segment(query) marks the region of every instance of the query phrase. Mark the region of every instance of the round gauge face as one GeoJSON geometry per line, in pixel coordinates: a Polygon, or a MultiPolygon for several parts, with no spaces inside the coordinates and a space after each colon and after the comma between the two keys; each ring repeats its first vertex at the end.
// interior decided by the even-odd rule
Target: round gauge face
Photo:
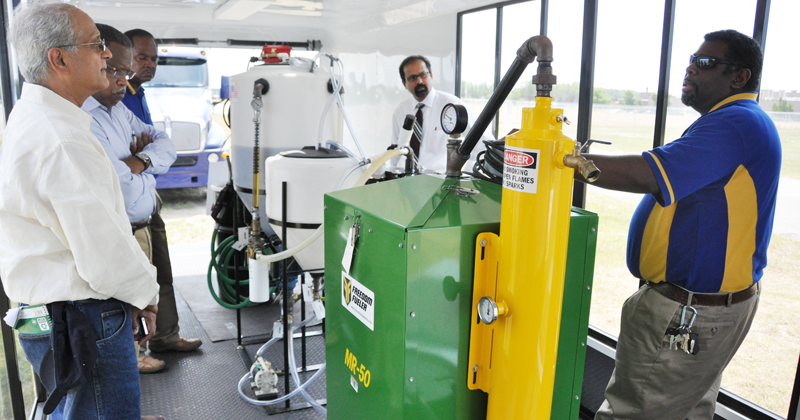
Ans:
{"type": "Polygon", "coordinates": [[[451,104],[447,104],[443,109],[441,115],[441,125],[444,132],[448,134],[462,134],[466,128],[468,120],[468,117],[466,109],[463,105],[451,104]]]}
{"type": "Polygon", "coordinates": [[[491,298],[486,297],[482,297],[479,301],[477,309],[481,321],[488,325],[493,323],[497,318],[498,309],[496,304],[492,300],[491,298]]]}
{"type": "Polygon", "coordinates": [[[443,110],[441,120],[443,130],[447,133],[452,133],[455,128],[458,115],[457,116],[457,111],[454,105],[448,104],[443,110]]]}

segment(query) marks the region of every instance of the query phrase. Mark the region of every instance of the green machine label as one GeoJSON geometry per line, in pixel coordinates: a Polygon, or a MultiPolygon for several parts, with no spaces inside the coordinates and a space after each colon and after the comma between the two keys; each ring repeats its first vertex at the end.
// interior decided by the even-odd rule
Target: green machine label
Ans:
{"type": "Polygon", "coordinates": [[[373,292],[343,271],[342,274],[342,305],[352,314],[371,330],[374,331],[374,313],[375,297],[373,292]]]}

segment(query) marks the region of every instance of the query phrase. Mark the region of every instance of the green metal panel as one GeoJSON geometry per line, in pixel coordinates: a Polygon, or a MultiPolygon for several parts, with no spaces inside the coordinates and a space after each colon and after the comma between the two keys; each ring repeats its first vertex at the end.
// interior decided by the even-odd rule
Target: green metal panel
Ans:
{"type": "Polygon", "coordinates": [[[589,316],[594,263],[597,236],[598,218],[596,214],[574,207],[570,221],[570,236],[566,266],[562,314],[559,335],[558,354],[551,415],[551,419],[577,419],[579,415],[587,341],[589,316]]]}
{"type": "MultiPolygon", "coordinates": [[[[484,181],[426,176],[418,176],[333,193],[325,196],[325,216],[328,416],[333,420],[384,419],[485,419],[487,395],[481,391],[471,391],[466,387],[475,244],[476,236],[482,232],[499,232],[501,187],[484,181]],[[374,332],[342,305],[342,259],[349,230],[355,221],[362,227],[355,253],[351,276],[374,293],[374,332]],[[453,194],[451,184],[477,190],[479,194],[463,197],[453,194]],[[368,369],[369,387],[361,379],[368,369]]],[[[573,398],[580,393],[588,320],[589,297],[596,236],[597,216],[576,209],[572,214],[565,299],[560,339],[564,346],[559,348],[556,383],[558,399],[554,398],[554,419],[577,419],[579,402],[573,398]]]]}

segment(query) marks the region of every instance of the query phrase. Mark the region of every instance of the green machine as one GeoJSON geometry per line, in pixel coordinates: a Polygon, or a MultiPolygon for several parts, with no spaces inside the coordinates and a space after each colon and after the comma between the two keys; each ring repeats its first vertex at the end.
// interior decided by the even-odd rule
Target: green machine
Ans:
{"type": "MultiPolygon", "coordinates": [[[[328,418],[333,420],[382,419],[486,419],[487,393],[467,389],[470,323],[478,321],[471,318],[476,236],[483,232],[499,233],[502,187],[483,180],[422,175],[335,192],[325,195],[326,344],[328,418]]],[[[571,216],[565,285],[552,409],[552,419],[577,419],[580,404],[598,223],[597,215],[574,207],[571,216]]]]}

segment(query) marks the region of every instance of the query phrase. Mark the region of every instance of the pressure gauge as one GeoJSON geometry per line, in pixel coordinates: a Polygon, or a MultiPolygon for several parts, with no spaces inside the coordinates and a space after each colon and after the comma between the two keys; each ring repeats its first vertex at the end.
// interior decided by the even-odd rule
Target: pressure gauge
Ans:
{"type": "Polygon", "coordinates": [[[478,313],[480,320],[484,323],[488,325],[492,324],[493,322],[497,320],[499,314],[499,310],[498,306],[491,298],[487,297],[481,297],[477,306],[478,313]]]}
{"type": "Polygon", "coordinates": [[[464,132],[466,130],[468,122],[468,115],[467,110],[463,105],[453,104],[452,103],[446,105],[443,109],[441,115],[441,124],[442,128],[445,133],[457,136],[464,132]]]}

